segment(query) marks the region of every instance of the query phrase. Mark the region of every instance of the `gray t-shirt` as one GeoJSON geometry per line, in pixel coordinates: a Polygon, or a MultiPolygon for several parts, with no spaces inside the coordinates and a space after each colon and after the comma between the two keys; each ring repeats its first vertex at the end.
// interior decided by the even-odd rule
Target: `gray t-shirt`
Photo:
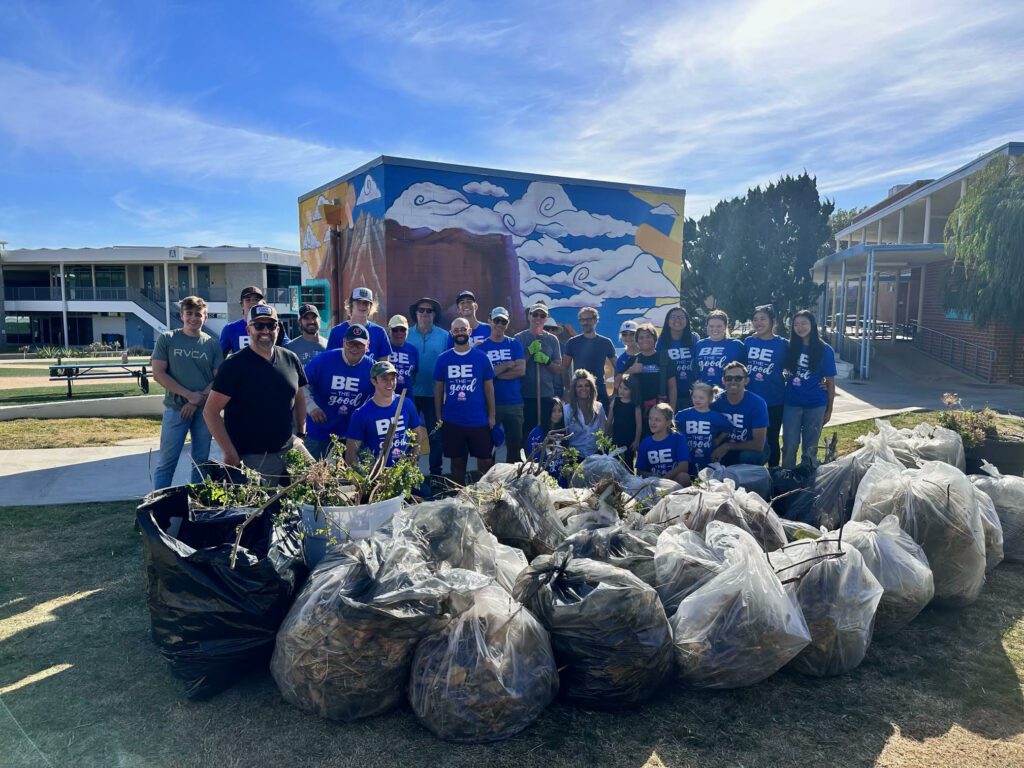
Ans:
{"type": "MultiPolygon", "coordinates": [[[[223,362],[223,353],[217,339],[202,331],[197,337],[188,336],[181,328],[161,334],[156,340],[152,359],[166,361],[168,374],[181,385],[192,391],[202,391],[213,381],[214,373],[223,362]]],[[[188,401],[183,397],[167,390],[163,402],[165,407],[180,410],[188,401]]]]}
{"type": "Polygon", "coordinates": [[[532,354],[529,350],[530,345],[539,338],[541,345],[541,350],[550,357],[552,362],[560,361],[562,357],[558,339],[553,334],[543,331],[540,337],[535,336],[531,330],[527,329],[519,333],[515,337],[523,346],[526,353],[526,374],[522,382],[522,396],[533,398],[537,397],[548,398],[555,396],[555,381],[561,381],[561,375],[552,370],[550,364],[538,366],[533,362],[532,354]],[[537,393],[537,367],[540,367],[540,394],[537,393]]]}
{"type": "Polygon", "coordinates": [[[326,349],[327,341],[321,336],[317,336],[317,342],[309,341],[302,335],[287,344],[285,347],[295,353],[303,367],[318,354],[326,349]]]}

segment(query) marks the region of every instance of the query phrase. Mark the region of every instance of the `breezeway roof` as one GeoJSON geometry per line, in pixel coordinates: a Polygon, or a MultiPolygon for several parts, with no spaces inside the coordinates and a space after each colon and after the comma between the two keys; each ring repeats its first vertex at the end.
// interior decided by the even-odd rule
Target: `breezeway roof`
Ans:
{"type": "Polygon", "coordinates": [[[874,251],[874,268],[876,272],[915,267],[947,259],[943,243],[924,243],[922,244],[858,244],[819,259],[812,268],[812,277],[816,283],[824,283],[826,268],[831,278],[837,278],[844,262],[846,267],[846,275],[848,279],[857,278],[864,275],[867,269],[870,254],[874,251]]]}

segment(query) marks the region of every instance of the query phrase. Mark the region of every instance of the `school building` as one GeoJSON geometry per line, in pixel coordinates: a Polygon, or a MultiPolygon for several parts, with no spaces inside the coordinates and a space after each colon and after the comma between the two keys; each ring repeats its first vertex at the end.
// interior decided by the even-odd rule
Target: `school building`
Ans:
{"type": "Polygon", "coordinates": [[[252,284],[264,288],[266,297],[284,316],[292,310],[292,288],[301,283],[298,252],[261,247],[155,247],[115,246],[98,248],[0,250],[0,314],[3,318],[0,345],[86,345],[97,342],[152,349],[155,334],[181,325],[176,302],[187,295],[201,295],[209,304],[208,329],[218,334],[225,324],[241,316],[239,300],[241,289],[252,284]]]}
{"type": "Polygon", "coordinates": [[[829,340],[860,378],[870,378],[872,356],[879,345],[908,344],[943,363],[990,383],[1021,383],[1024,373],[1024,334],[1000,322],[978,329],[971,318],[946,309],[944,300],[945,280],[953,260],[944,243],[945,225],[960,198],[966,193],[972,178],[996,156],[1024,157],[1024,142],[1009,142],[939,178],[894,186],[886,198],[862,213],[835,236],[836,251],[814,265],[814,280],[825,287],[820,304],[829,340]]]}

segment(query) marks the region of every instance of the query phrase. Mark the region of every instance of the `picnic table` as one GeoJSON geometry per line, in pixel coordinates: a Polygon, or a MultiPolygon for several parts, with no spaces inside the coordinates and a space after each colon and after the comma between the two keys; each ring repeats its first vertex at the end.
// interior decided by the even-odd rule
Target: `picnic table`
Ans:
{"type": "Polygon", "coordinates": [[[148,394],[149,390],[148,369],[149,363],[132,363],[120,362],[98,363],[64,363],[58,358],[57,364],[49,366],[49,381],[67,381],[67,399],[72,398],[72,381],[87,379],[100,379],[135,378],[143,393],[148,394]]]}

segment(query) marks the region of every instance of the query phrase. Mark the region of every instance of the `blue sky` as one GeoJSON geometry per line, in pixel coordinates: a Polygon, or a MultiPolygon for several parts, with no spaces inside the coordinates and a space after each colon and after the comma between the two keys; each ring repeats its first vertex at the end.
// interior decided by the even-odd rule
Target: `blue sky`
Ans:
{"type": "Polygon", "coordinates": [[[0,236],[11,248],[140,244],[259,244],[298,250],[297,196],[382,154],[517,170],[687,188],[687,215],[700,215],[718,200],[787,173],[811,172],[841,208],[877,202],[892,184],[939,175],[1009,140],[1024,140],[1024,12],[1019,1],[787,2],[354,2],[132,2],[5,0],[0,27],[0,236]]]}

